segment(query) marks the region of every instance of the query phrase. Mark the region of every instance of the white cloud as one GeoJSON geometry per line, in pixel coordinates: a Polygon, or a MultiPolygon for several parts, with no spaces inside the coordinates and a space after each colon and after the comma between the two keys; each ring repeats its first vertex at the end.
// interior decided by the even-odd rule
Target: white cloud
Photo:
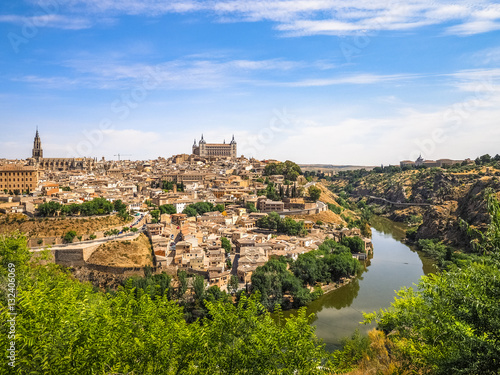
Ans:
{"type": "Polygon", "coordinates": [[[381,83],[391,81],[398,81],[418,78],[418,75],[406,75],[400,74],[386,75],[364,74],[357,74],[359,75],[342,76],[334,78],[310,79],[300,81],[278,84],[282,86],[297,87],[312,87],[327,86],[349,84],[359,85],[381,83]]]}
{"type": "Polygon", "coordinates": [[[15,15],[0,15],[0,22],[7,23],[11,23],[24,26],[24,25],[38,27],[42,27],[57,28],[71,30],[77,30],[89,28],[92,26],[92,22],[86,18],[68,16],[56,14],[43,14],[45,15],[29,16],[31,17],[15,15]]]}
{"type": "MultiPolygon", "coordinates": [[[[280,59],[254,60],[231,60],[214,58],[210,59],[208,57],[200,59],[191,57],[169,61],[155,65],[139,63],[129,63],[121,57],[104,59],[100,56],[99,59],[91,57],[66,60],[60,63],[71,70],[67,77],[43,77],[32,75],[11,78],[12,81],[41,85],[53,88],[72,88],[84,86],[93,88],[110,89],[123,89],[143,85],[144,81],[148,81],[157,88],[193,89],[218,88],[241,85],[262,85],[262,74],[269,72],[276,72],[281,75],[289,73],[300,74],[305,74],[309,71],[315,71],[319,69],[324,72],[334,68],[333,64],[323,61],[308,63],[300,61],[292,61],[280,59]]],[[[274,82],[267,82],[265,84],[270,85],[274,82]]]]}
{"type": "Polygon", "coordinates": [[[290,36],[313,35],[321,34],[332,35],[341,35],[388,30],[411,30],[430,25],[443,25],[447,33],[462,35],[467,35],[497,30],[500,19],[500,6],[489,1],[481,0],[472,3],[468,1],[447,1],[437,2],[429,0],[411,0],[404,2],[393,0],[361,0],[354,3],[350,0],[257,0],[253,1],[241,0],[186,0],[168,1],[146,0],[69,0],[64,11],[70,10],[75,14],[90,13],[96,16],[117,16],[121,14],[155,16],[171,13],[182,13],[204,12],[214,15],[217,20],[224,22],[255,22],[265,20],[275,22],[277,29],[290,36]],[[449,28],[445,23],[456,23],[449,28]]]}

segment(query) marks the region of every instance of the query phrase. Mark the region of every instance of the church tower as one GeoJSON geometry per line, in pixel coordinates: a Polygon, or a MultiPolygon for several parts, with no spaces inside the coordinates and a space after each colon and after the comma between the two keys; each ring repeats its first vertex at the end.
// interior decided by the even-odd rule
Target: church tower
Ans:
{"type": "Polygon", "coordinates": [[[233,133],[232,139],[230,144],[231,148],[231,157],[233,158],[237,158],[237,144],[234,138],[234,134],[233,133]]]}
{"type": "Polygon", "coordinates": [[[39,161],[39,159],[43,158],[43,152],[41,144],[40,136],[39,135],[38,128],[37,126],[36,133],[34,141],[34,144],[32,152],[32,158],[33,158],[38,161],[39,161]]]}

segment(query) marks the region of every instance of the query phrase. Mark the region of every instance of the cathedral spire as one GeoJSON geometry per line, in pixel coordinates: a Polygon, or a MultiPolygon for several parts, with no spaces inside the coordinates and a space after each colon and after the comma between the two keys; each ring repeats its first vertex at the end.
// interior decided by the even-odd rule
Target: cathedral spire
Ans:
{"type": "Polygon", "coordinates": [[[38,126],[36,126],[36,131],[32,153],[32,158],[38,160],[41,158],[43,158],[43,152],[41,144],[40,136],[39,135],[38,126]]]}

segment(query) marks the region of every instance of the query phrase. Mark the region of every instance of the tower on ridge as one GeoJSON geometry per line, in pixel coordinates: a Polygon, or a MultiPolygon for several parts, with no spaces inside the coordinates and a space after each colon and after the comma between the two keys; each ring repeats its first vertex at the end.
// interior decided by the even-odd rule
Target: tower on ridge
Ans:
{"type": "Polygon", "coordinates": [[[43,158],[43,150],[41,145],[41,141],[38,130],[38,126],[36,129],[36,134],[34,140],[34,144],[32,152],[32,158],[37,159],[35,160],[39,161],[39,159],[43,158]]]}

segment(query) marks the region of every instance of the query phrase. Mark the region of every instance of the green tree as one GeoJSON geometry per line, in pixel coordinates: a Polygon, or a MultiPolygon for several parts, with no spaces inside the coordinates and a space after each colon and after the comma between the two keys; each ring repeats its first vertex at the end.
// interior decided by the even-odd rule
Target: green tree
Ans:
{"type": "Polygon", "coordinates": [[[71,231],[66,232],[64,236],[63,235],[63,240],[67,243],[72,243],[77,234],[75,231],[71,230],[71,231]]]}
{"type": "Polygon", "coordinates": [[[187,290],[188,286],[187,279],[187,275],[185,271],[178,271],[178,278],[177,297],[179,299],[181,299],[184,295],[187,290]]]}
{"type": "Polygon", "coordinates": [[[232,294],[235,294],[237,291],[239,287],[239,280],[237,276],[235,275],[231,275],[231,277],[229,281],[229,289],[231,290],[232,294]]]}
{"type": "Polygon", "coordinates": [[[196,301],[202,301],[204,297],[205,293],[205,280],[203,276],[197,275],[194,277],[193,284],[193,290],[195,297],[196,301]]]}
{"type": "Polygon", "coordinates": [[[313,185],[314,186],[310,186],[308,190],[309,195],[313,201],[315,201],[319,200],[321,193],[321,189],[313,185]]]}
{"type": "Polygon", "coordinates": [[[259,211],[256,208],[254,203],[252,202],[247,202],[245,206],[248,213],[253,213],[259,211]]]}
{"type": "Polygon", "coordinates": [[[365,249],[365,244],[363,240],[359,237],[356,236],[352,237],[344,237],[341,241],[340,243],[350,249],[352,253],[356,253],[363,252],[365,249]]]}
{"type": "Polygon", "coordinates": [[[156,219],[154,220],[158,221],[160,217],[160,210],[153,210],[151,211],[150,212],[150,213],[153,219],[156,219]]]}
{"type": "Polygon", "coordinates": [[[176,213],[176,209],[174,205],[168,204],[163,205],[159,206],[159,211],[160,209],[161,214],[167,214],[171,215],[176,213]]]}
{"type": "MultiPolygon", "coordinates": [[[[3,373],[32,374],[52,373],[56,374],[79,375],[112,373],[163,374],[226,374],[230,373],[267,374],[279,373],[286,374],[302,373],[309,374],[333,373],[324,345],[315,337],[304,308],[287,320],[279,310],[275,321],[256,297],[242,297],[236,306],[227,301],[227,294],[214,287],[207,289],[205,306],[207,317],[189,324],[185,322],[183,308],[168,298],[170,280],[168,275],[152,275],[140,280],[130,279],[114,293],[107,294],[94,289],[89,283],[81,283],[54,264],[41,265],[36,263],[28,264],[30,256],[24,236],[3,238],[0,242],[0,262],[6,266],[0,268],[1,284],[7,286],[9,263],[15,263],[17,287],[16,346],[16,368],[7,370],[7,363],[2,363],[3,373]]],[[[0,319],[4,322],[11,318],[7,304],[7,288],[0,288],[0,319]]],[[[0,342],[0,347],[8,349],[10,342],[7,331],[8,325],[4,324],[0,342]]]]}
{"type": "Polygon", "coordinates": [[[231,252],[232,246],[230,240],[225,237],[221,237],[221,243],[222,249],[223,247],[227,255],[228,254],[231,252]]]}
{"type": "Polygon", "coordinates": [[[191,205],[188,205],[183,211],[183,213],[187,215],[189,217],[197,216],[198,214],[197,210],[191,205]]]}

